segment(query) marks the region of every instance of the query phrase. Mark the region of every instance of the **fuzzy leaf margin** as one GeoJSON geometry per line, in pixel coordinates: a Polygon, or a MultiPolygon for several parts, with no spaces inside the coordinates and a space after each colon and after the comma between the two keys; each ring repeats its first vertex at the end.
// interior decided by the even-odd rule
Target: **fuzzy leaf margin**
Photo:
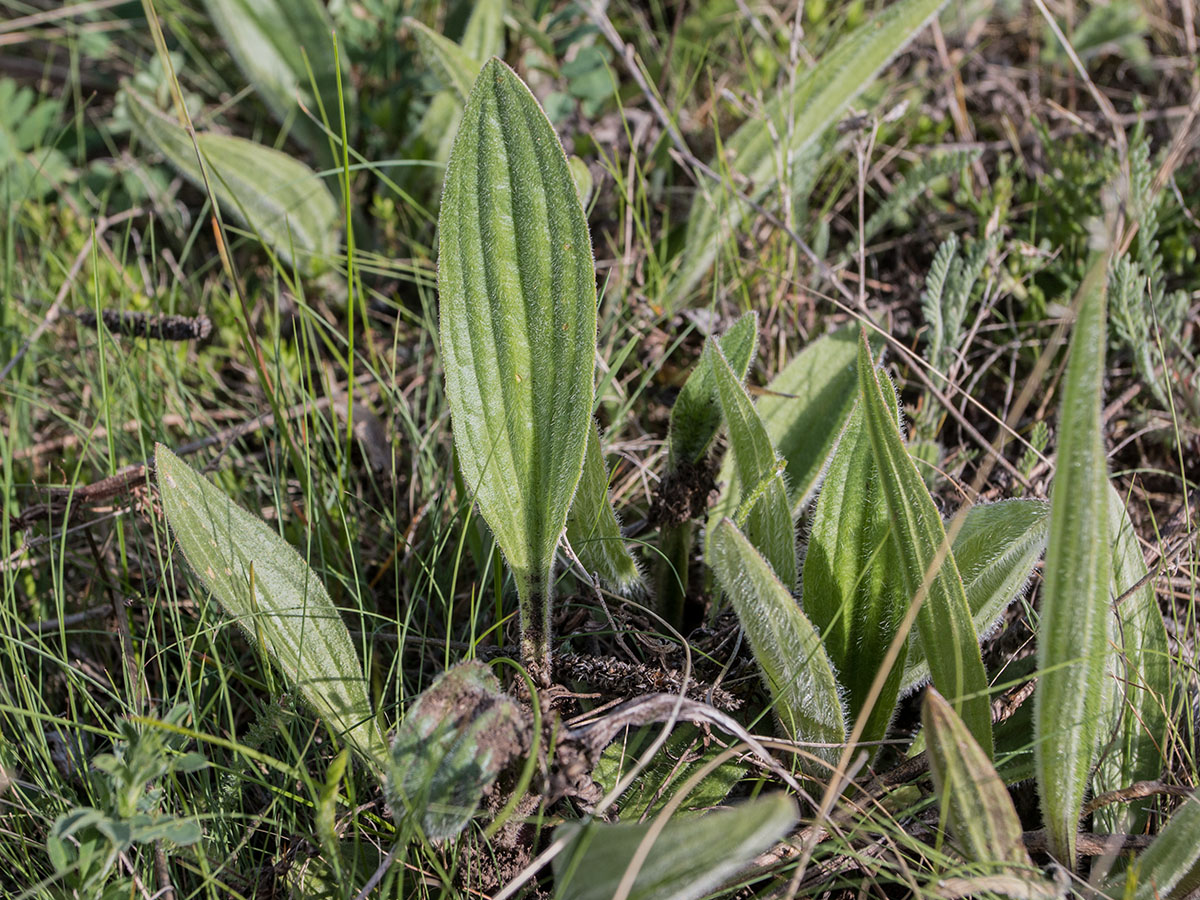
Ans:
{"type": "Polygon", "coordinates": [[[243,628],[251,642],[263,646],[286,678],[308,702],[376,771],[382,771],[388,752],[372,709],[363,672],[349,632],[327,591],[296,550],[264,521],[234,503],[220,489],[192,469],[161,443],[157,445],[155,457],[157,477],[166,517],[188,563],[204,585],[230,616],[243,628]]]}
{"type": "Polygon", "coordinates": [[[582,472],[592,409],[596,326],[596,287],[590,235],[565,156],[554,130],[527,86],[498,58],[485,63],[473,87],[448,164],[439,217],[439,280],[441,346],[456,450],[463,475],[516,578],[521,601],[522,657],[548,681],[553,558],[582,472]]]}

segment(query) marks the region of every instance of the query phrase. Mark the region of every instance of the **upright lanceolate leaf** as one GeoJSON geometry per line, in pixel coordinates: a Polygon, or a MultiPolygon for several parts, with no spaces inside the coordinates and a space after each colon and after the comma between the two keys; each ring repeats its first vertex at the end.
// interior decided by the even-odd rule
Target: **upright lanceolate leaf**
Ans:
{"type": "MultiPolygon", "coordinates": [[[[459,46],[470,62],[461,65],[469,74],[466,93],[461,94],[450,88],[444,89],[431,98],[425,114],[416,129],[416,145],[410,152],[443,166],[450,155],[453,140],[460,124],[465,101],[470,85],[485,61],[491,56],[503,56],[505,0],[480,0],[474,3],[459,46]]],[[[432,69],[439,69],[438,60],[430,58],[430,50],[421,49],[432,69]]]]}
{"type": "Polygon", "coordinates": [[[332,132],[341,139],[341,107],[345,106],[348,137],[353,140],[358,120],[356,98],[345,49],[335,55],[332,23],[324,3],[319,0],[205,0],[205,6],[231,55],[275,118],[289,126],[292,134],[325,164],[338,164],[341,157],[331,152],[331,143],[322,120],[322,107],[332,132]],[[339,98],[339,63],[341,93],[339,98]]]}
{"type": "Polygon", "coordinates": [[[415,34],[423,59],[436,73],[444,88],[451,91],[460,103],[465,103],[484,60],[472,57],[465,49],[414,18],[406,18],[405,23],[415,34]]]}
{"type": "Polygon", "coordinates": [[[568,836],[569,844],[553,861],[557,895],[562,900],[609,900],[617,894],[627,876],[631,879],[627,900],[693,900],[713,891],[786,834],[799,818],[795,801],[781,793],[746,801],[734,808],[672,819],[663,825],[655,821],[637,824],[569,823],[559,827],[555,837],[568,836]]]}
{"type": "Polygon", "coordinates": [[[166,518],[192,569],[229,615],[245,630],[251,642],[264,648],[313,709],[379,772],[384,766],[388,751],[373,713],[362,669],[345,623],[323,586],[297,552],[267,523],[233,503],[221,490],[191,469],[161,443],[156,449],[156,470],[166,518]]]}
{"type": "Polygon", "coordinates": [[[514,573],[521,598],[522,650],[527,663],[549,678],[549,632],[553,558],[581,475],[592,410],[596,320],[595,273],[588,229],[563,151],[551,126],[529,90],[508,67],[495,58],[484,66],[471,93],[447,169],[439,222],[439,281],[442,353],[456,449],[464,477],[514,573]]]}
{"type": "Polygon", "coordinates": [[[122,90],[135,133],[158,150],[177,171],[202,190],[210,186],[223,213],[243,224],[282,258],[313,272],[327,267],[338,250],[342,220],[338,205],[320,177],[310,168],[279,151],[245,139],[222,134],[197,133],[195,145],[186,130],[151,107],[137,90],[127,87],[122,90]],[[196,146],[206,166],[203,172],[197,157],[196,146]]]}
{"type": "MultiPolygon", "coordinates": [[[[762,116],[752,119],[738,129],[725,145],[724,159],[713,160],[713,169],[731,169],[733,184],[744,187],[751,200],[759,201],[786,184],[786,170],[799,160],[884,66],[926,25],[945,0],[900,0],[889,5],[863,25],[846,35],[815,67],[797,78],[795,88],[767,104],[762,116]]],[[[693,203],[679,268],[669,283],[663,305],[670,310],[680,303],[712,264],[723,242],[732,234],[751,209],[743,200],[724,196],[724,187],[715,183],[704,186],[693,203]]]]}
{"type": "Polygon", "coordinates": [[[1032,870],[1032,863],[1022,841],[1022,827],[1006,787],[984,752],[955,712],[936,690],[930,689],[923,695],[922,720],[925,730],[930,768],[949,829],[970,862],[1018,865],[1032,870]]]}
{"type": "Polygon", "coordinates": [[[1051,492],[1051,520],[1042,591],[1037,651],[1039,679],[1034,698],[1035,766],[1043,815],[1052,853],[1066,866],[1074,867],[1076,833],[1083,798],[1098,746],[1098,725],[1107,701],[1105,671],[1111,628],[1109,589],[1112,561],[1109,527],[1109,487],[1101,415],[1106,340],[1106,256],[1093,263],[1080,290],[1082,298],[1072,336],[1061,404],[1055,474],[1051,492]]]}
{"type": "MultiPolygon", "coordinates": [[[[775,713],[792,739],[827,745],[811,749],[816,756],[835,762],[845,738],[845,717],[837,682],[821,640],[791,594],[778,579],[769,564],[731,520],[726,518],[717,523],[711,542],[710,561],[719,582],[738,614],[766,683],[775,700],[775,713]]],[[[817,776],[828,777],[827,771],[813,771],[817,776]]]]}
{"type": "Polygon", "coordinates": [[[464,30],[461,42],[462,49],[474,60],[481,64],[493,56],[502,55],[504,44],[504,18],[507,5],[506,0],[476,0],[464,30]]]}
{"type": "Polygon", "coordinates": [[[1200,831],[1200,797],[1193,792],[1172,816],[1167,825],[1151,844],[1122,875],[1104,885],[1104,896],[1134,900],[1177,900],[1188,896],[1200,886],[1200,840],[1196,839],[1200,831]]]}
{"type": "Polygon", "coordinates": [[[744,491],[738,502],[743,508],[746,534],[767,560],[782,583],[790,590],[795,589],[797,572],[795,531],[779,460],[751,399],[718,345],[710,342],[705,351],[716,385],[722,416],[726,422],[730,446],[744,491]]]}
{"type": "Polygon", "coordinates": [[[641,573],[623,538],[609,494],[609,476],[601,449],[599,433],[594,420],[590,425],[581,479],[567,519],[566,536],[579,560],[589,574],[595,574],[617,591],[625,592],[641,582],[641,573]]]}
{"type": "MultiPolygon", "coordinates": [[[[1102,741],[1109,733],[1113,737],[1103,751],[1094,776],[1093,793],[1097,794],[1127,786],[1138,781],[1158,781],[1166,762],[1167,721],[1165,711],[1170,701],[1169,653],[1166,630],[1151,581],[1124,596],[1148,574],[1143,553],[1121,495],[1109,486],[1109,526],[1113,552],[1111,593],[1115,599],[1124,597],[1117,609],[1108,676],[1113,680],[1113,698],[1100,735],[1102,741]]],[[[1145,800],[1128,803],[1114,803],[1099,809],[1094,813],[1096,831],[1141,833],[1149,817],[1145,800]]]]}
{"type": "Polygon", "coordinates": [[[886,503],[891,517],[902,583],[912,603],[925,593],[916,618],[934,684],[952,705],[990,759],[992,739],[988,683],[982,661],[979,643],[963,586],[939,513],[912,458],[908,455],[884,392],[893,390],[890,382],[875,369],[865,334],[859,346],[858,369],[865,422],[886,503]]]}
{"type": "MultiPolygon", "coordinates": [[[[803,569],[803,607],[818,630],[846,694],[852,721],[859,716],[910,599],[898,577],[897,545],[891,534],[891,519],[881,487],[860,405],[853,413],[839,442],[815,506],[803,569]]],[[[903,653],[897,660],[861,734],[862,742],[881,741],[891,720],[904,664],[903,653]]]]}
{"type": "MultiPolygon", "coordinates": [[[[720,429],[722,419],[716,381],[707,355],[702,355],[680,392],[671,410],[668,434],[669,468],[674,469],[681,466],[700,464],[720,429]]],[[[744,380],[758,341],[756,312],[744,314],[719,340],[721,349],[738,380],[744,380]]]]}
{"type": "MultiPolygon", "coordinates": [[[[756,401],[758,413],[777,452],[786,460],[789,500],[794,516],[798,515],[811,501],[858,395],[858,386],[855,366],[858,328],[850,326],[814,340],[798,353],[770,382],[756,401]]],[[[718,479],[725,487],[723,498],[738,495],[738,483],[732,457],[727,455],[718,479]]],[[[724,498],[718,506],[726,513],[732,512],[724,498]]],[[[873,348],[880,346],[873,337],[873,348]]]]}
{"type": "MultiPolygon", "coordinates": [[[[667,437],[668,455],[667,469],[658,496],[670,500],[663,505],[674,514],[662,522],[659,547],[661,554],[656,561],[655,598],[659,612],[673,627],[682,628],[695,530],[694,518],[703,515],[711,485],[711,471],[707,457],[723,420],[716,379],[707,349],[700,357],[672,407],[667,437]]],[[[757,345],[757,313],[751,312],[742,316],[718,339],[721,349],[739,383],[744,379],[757,345]]],[[[706,347],[716,340],[711,334],[705,341],[706,347]]],[[[733,467],[733,456],[731,452],[726,462],[733,467]]]]}
{"type": "MultiPolygon", "coordinates": [[[[1020,595],[1045,547],[1049,523],[1049,505],[1044,501],[1033,499],[1012,499],[989,504],[977,504],[969,510],[953,544],[952,551],[961,576],[977,632],[983,640],[995,629],[1009,604],[1020,595]]],[[[913,631],[909,638],[909,649],[900,691],[905,696],[930,677],[919,631],[913,631]]]]}

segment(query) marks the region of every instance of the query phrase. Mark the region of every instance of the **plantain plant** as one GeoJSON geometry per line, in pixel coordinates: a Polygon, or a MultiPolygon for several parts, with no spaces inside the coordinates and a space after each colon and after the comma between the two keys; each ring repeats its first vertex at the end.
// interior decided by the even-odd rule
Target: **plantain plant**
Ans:
{"type": "MultiPolygon", "coordinates": [[[[801,772],[822,787],[841,785],[837,771],[857,743],[874,748],[886,735],[903,695],[932,680],[922,706],[928,760],[939,797],[941,828],[965,860],[989,867],[955,889],[1053,897],[1059,889],[1034,871],[995,758],[989,679],[979,644],[1023,587],[1048,544],[1038,641],[1034,767],[1051,854],[1070,869],[1077,863],[1076,833],[1086,790],[1154,777],[1163,762],[1154,752],[1166,724],[1153,705],[1166,692],[1165,635],[1151,595],[1138,592],[1145,568],[1108,480],[1100,419],[1108,257],[1100,257],[1086,279],[1068,358],[1052,501],[1014,500],[972,507],[948,530],[908,444],[895,388],[880,362],[880,341],[848,328],[817,340],[785,367],[757,404],[745,384],[757,344],[755,316],[743,317],[722,336],[710,336],[670,418],[669,470],[709,465],[720,432],[729,445],[718,501],[662,528],[666,562],[686,566],[698,548],[741,624],[782,732],[802,750],[801,772]],[[707,514],[705,533],[693,548],[694,525],[707,514]],[[1112,600],[1135,585],[1129,605],[1112,600]]],[[[538,684],[553,683],[551,622],[557,557],[565,536],[586,570],[627,594],[640,587],[639,571],[616,525],[593,407],[597,325],[594,259],[576,182],[557,136],[530,91],[512,70],[496,58],[483,64],[468,94],[447,167],[439,221],[440,339],[458,466],[512,573],[519,601],[521,659],[538,684]]],[[[468,662],[448,671],[409,708],[389,749],[348,631],[319,581],[277,535],[160,447],[156,462],[167,518],[197,576],[328,725],[385,784],[398,828],[439,841],[460,834],[503,771],[537,764],[534,727],[485,666],[468,662]]],[[[694,897],[712,889],[794,826],[799,812],[791,798],[767,796],[693,824],[662,819],[640,824],[568,823],[562,827],[554,870],[562,896],[694,897]]],[[[1134,896],[1179,896],[1197,883],[1200,855],[1182,836],[1195,823],[1197,802],[1189,800],[1146,853],[1101,885],[1134,896]]],[[[904,42],[894,35],[886,47],[868,33],[856,39],[880,62],[904,42]]],[[[929,0],[898,4],[919,25],[938,7],[929,0]]],[[[1132,812],[1117,805],[1103,817],[1113,824],[1132,812]]],[[[426,34],[452,64],[455,54],[426,34]]],[[[738,723],[712,716],[733,733],[738,723]]]]}
{"type": "Polygon", "coordinates": [[[469,98],[448,166],[441,204],[438,277],[441,308],[441,344],[458,464],[514,575],[520,600],[522,657],[544,684],[550,680],[550,620],[555,555],[581,475],[591,422],[596,341],[596,287],[590,236],[565,155],[549,122],[524,83],[498,59],[484,64],[469,98]]]}

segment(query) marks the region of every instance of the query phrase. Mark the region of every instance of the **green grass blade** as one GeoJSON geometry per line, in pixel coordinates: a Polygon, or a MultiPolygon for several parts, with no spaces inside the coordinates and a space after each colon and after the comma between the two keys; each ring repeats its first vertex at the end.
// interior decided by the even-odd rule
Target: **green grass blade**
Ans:
{"type": "Polygon", "coordinates": [[[955,711],[936,690],[930,689],[923,696],[921,716],[925,731],[930,768],[936,789],[941,799],[944,822],[970,862],[1020,865],[1032,869],[1033,865],[1022,840],[1022,827],[1008,792],[989,759],[955,711]]]}
{"type": "Polygon", "coordinates": [[[313,709],[377,771],[382,771],[389,754],[373,713],[361,666],[347,627],[325,589],[298,553],[269,525],[232,502],[220,489],[198,474],[160,443],[156,448],[157,478],[167,519],[189,565],[212,595],[246,632],[252,643],[262,643],[291,685],[295,686],[313,709]]]}
{"type": "Polygon", "coordinates": [[[594,267],[589,233],[561,145],[535,98],[512,70],[495,58],[485,64],[473,88],[448,165],[439,222],[439,280],[442,353],[456,449],[464,477],[516,577],[521,600],[523,654],[527,663],[548,679],[551,579],[554,556],[582,470],[593,402],[593,375],[596,344],[596,297],[594,267]]]}
{"type": "MultiPolygon", "coordinates": [[[[1114,734],[1112,743],[1106,748],[1094,775],[1093,794],[1125,787],[1137,781],[1158,781],[1166,764],[1167,723],[1165,710],[1170,701],[1170,673],[1167,634],[1152,582],[1147,582],[1123,600],[1117,611],[1118,619],[1114,634],[1116,649],[1110,656],[1110,675],[1114,684],[1113,700],[1106,730],[1114,734]]],[[[1120,494],[1109,486],[1109,525],[1113,548],[1111,595],[1118,599],[1148,574],[1140,544],[1120,494]]],[[[1149,817],[1144,802],[1111,804],[1094,812],[1095,830],[1103,832],[1142,833],[1149,817]]]]}
{"type": "MultiPolygon", "coordinates": [[[[787,462],[789,498],[794,517],[799,515],[811,501],[858,395],[856,364],[858,328],[850,326],[815,340],[798,353],[771,381],[755,405],[773,445],[787,462]]],[[[718,480],[726,485],[718,508],[731,511],[728,498],[738,496],[739,488],[732,457],[726,456],[718,480]]],[[[872,337],[872,348],[879,349],[879,338],[872,337]]]]}
{"type": "MultiPolygon", "coordinates": [[[[977,504],[969,510],[953,544],[953,554],[960,574],[977,633],[984,639],[996,628],[1010,603],[1020,595],[1045,547],[1049,524],[1049,504],[1033,499],[1012,499],[989,504],[977,504]]],[[[915,631],[909,636],[909,650],[901,686],[901,695],[907,695],[929,678],[929,670],[919,632],[915,631]]]]}
{"type": "Polygon", "coordinates": [[[1076,834],[1081,805],[1098,746],[1098,728],[1106,702],[1107,681],[1105,674],[1111,626],[1109,589],[1112,559],[1108,522],[1109,488],[1101,416],[1106,340],[1106,256],[1094,261],[1080,289],[1082,299],[1071,340],[1060,415],[1056,470],[1051,492],[1050,525],[1037,640],[1039,680],[1034,699],[1036,777],[1051,851],[1067,868],[1074,868],[1076,834]]]}
{"type": "MultiPolygon", "coordinates": [[[[842,39],[814,68],[798,79],[795,89],[768,104],[763,116],[744,123],[727,142],[725,154],[735,183],[752,185],[746,192],[755,202],[779,190],[781,167],[795,164],[877,74],[925,26],[946,0],[901,0],[890,5],[842,39]]],[[[723,197],[719,186],[706,186],[693,202],[679,266],[667,287],[663,305],[669,311],[677,307],[712,265],[723,242],[731,236],[751,208],[740,199],[723,197]]],[[[711,167],[718,170],[726,168],[718,158],[711,167]]]]}
{"type": "MultiPolygon", "coordinates": [[[[803,608],[819,632],[846,695],[851,719],[858,717],[910,600],[896,574],[899,565],[887,506],[882,491],[860,405],[852,415],[839,441],[816,504],[803,567],[803,608]]],[[[899,657],[860,737],[864,743],[883,739],[893,714],[905,658],[899,657]]]]}
{"type": "Polygon", "coordinates": [[[982,661],[978,638],[959,572],[949,548],[942,520],[919,472],[906,450],[884,391],[894,391],[889,379],[882,385],[864,334],[859,346],[858,369],[864,417],[896,541],[902,584],[910,599],[916,599],[928,587],[916,618],[934,684],[952,705],[990,759],[993,747],[987,677],[982,661]]]}
{"type": "MultiPolygon", "coordinates": [[[[702,355],[680,392],[671,410],[668,433],[669,468],[674,469],[682,465],[698,465],[707,453],[720,428],[722,419],[716,383],[707,355],[702,355]]],[[[756,312],[750,312],[738,319],[719,340],[722,351],[739,381],[744,380],[757,345],[758,337],[756,312]]]]}
{"type": "Polygon", "coordinates": [[[609,900],[619,892],[628,871],[632,876],[632,885],[626,896],[630,900],[694,900],[713,891],[786,834],[799,819],[795,801],[783,794],[773,794],[744,802],[732,809],[714,811],[701,816],[684,816],[662,823],[655,821],[639,824],[570,823],[560,826],[555,836],[569,838],[569,844],[553,863],[558,900],[609,900]]]}
{"type": "MultiPolygon", "coordinates": [[[[325,5],[317,0],[204,0],[208,14],[236,63],[277,121],[290,125],[291,134],[327,166],[339,164],[339,157],[331,151],[330,139],[322,126],[322,108],[334,133],[340,135],[339,62],[334,51],[332,22],[325,5]],[[315,81],[318,96],[313,95],[312,86],[315,81]]],[[[345,104],[348,136],[353,141],[358,120],[357,100],[345,51],[340,54],[342,99],[345,104]]]]}
{"type": "Polygon", "coordinates": [[[745,511],[745,532],[771,565],[778,578],[789,591],[795,589],[797,577],[795,529],[787,499],[787,491],[777,455],[751,399],[718,344],[710,342],[704,350],[716,384],[722,418],[726,421],[731,451],[740,479],[746,490],[738,502],[749,506],[745,511]]]}
{"type": "MultiPolygon", "coordinates": [[[[320,177],[308,167],[281,152],[241,138],[221,134],[197,133],[196,141],[210,174],[209,183],[222,211],[243,223],[280,257],[313,273],[327,266],[339,249],[342,218],[338,205],[320,177]]],[[[192,141],[186,130],[151,107],[139,92],[126,86],[123,93],[135,133],[164,155],[170,164],[203,191],[205,182],[192,141]]]]}
{"type": "MultiPolygon", "coordinates": [[[[775,712],[791,738],[830,746],[813,748],[814,755],[835,763],[845,736],[845,714],[833,669],[819,636],[787,588],[778,579],[768,563],[728,517],[717,523],[710,547],[710,561],[720,585],[733,604],[768,687],[776,701],[775,712]]],[[[827,771],[813,771],[819,776],[828,776],[827,771]]]]}
{"type": "Polygon", "coordinates": [[[436,74],[443,87],[451,92],[459,102],[465,104],[483,63],[483,59],[474,57],[464,48],[435,31],[417,19],[409,17],[403,22],[413,31],[422,57],[436,74]]]}
{"type": "Polygon", "coordinates": [[[1187,896],[1200,887],[1200,822],[1200,795],[1193,793],[1173,815],[1167,825],[1151,844],[1131,865],[1127,872],[1104,885],[1104,896],[1134,900],[1176,900],[1187,896]]]}
{"type": "Polygon", "coordinates": [[[641,572],[622,536],[620,526],[609,495],[609,476],[602,452],[597,424],[593,421],[589,429],[582,474],[567,520],[566,535],[575,554],[589,574],[597,574],[601,580],[619,593],[630,591],[641,583],[641,572]]]}

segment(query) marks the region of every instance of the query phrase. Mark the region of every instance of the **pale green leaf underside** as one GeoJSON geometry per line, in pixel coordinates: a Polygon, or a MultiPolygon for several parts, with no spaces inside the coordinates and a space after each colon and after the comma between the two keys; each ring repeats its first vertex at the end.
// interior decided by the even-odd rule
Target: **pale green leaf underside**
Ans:
{"type": "MultiPolygon", "coordinates": [[[[209,183],[223,213],[236,219],[257,235],[282,258],[313,272],[327,266],[339,249],[341,220],[340,209],[322,180],[311,169],[283,153],[248,140],[223,134],[198,133],[195,138],[209,173],[209,183]]],[[[136,134],[164,155],[170,164],[192,183],[203,190],[205,186],[193,143],[186,130],[147,105],[146,100],[135,90],[126,87],[124,94],[136,134]]]]}
{"type": "MultiPolygon", "coordinates": [[[[797,76],[795,88],[768,103],[762,116],[744,123],[726,143],[725,158],[737,184],[750,184],[745,193],[756,202],[776,190],[787,172],[881,70],[931,19],[946,0],[901,0],[890,5],[841,40],[812,70],[797,76]]],[[[723,242],[734,232],[750,209],[742,200],[724,196],[722,186],[707,183],[693,201],[680,266],[667,286],[664,307],[670,310],[680,303],[711,266],[723,242]]],[[[727,167],[717,158],[711,167],[720,171],[727,167]]]]}
{"type": "MultiPolygon", "coordinates": [[[[724,592],[729,598],[741,622],[766,683],[775,700],[775,713],[791,738],[826,745],[812,748],[814,755],[835,763],[845,738],[845,714],[835,676],[821,639],[791,594],[778,579],[769,564],[729,518],[716,524],[709,551],[711,565],[724,592]]],[[[828,769],[813,773],[827,778],[828,769]]]]}
{"type": "Polygon", "coordinates": [[[332,131],[341,138],[341,104],[345,105],[348,137],[353,140],[358,120],[357,101],[344,46],[341,50],[341,101],[338,94],[338,61],[334,51],[333,26],[325,5],[317,0],[205,0],[205,7],[235,61],[278,122],[289,124],[291,132],[308,150],[327,163],[334,161],[329,138],[320,123],[322,105],[332,131]],[[320,106],[311,90],[315,80],[320,106]],[[308,111],[300,109],[301,101],[308,111]]]}
{"type": "Polygon", "coordinates": [[[641,572],[624,539],[609,494],[609,478],[601,447],[598,429],[593,419],[589,429],[582,474],[567,521],[566,534],[573,551],[589,574],[598,574],[601,580],[619,592],[627,591],[641,583],[641,572]]]}
{"type": "Polygon", "coordinates": [[[221,606],[245,630],[250,642],[264,646],[291,685],[298,689],[311,708],[378,770],[388,754],[371,706],[362,669],[348,630],[326,590],[294,548],[261,519],[233,503],[221,490],[191,469],[161,443],[156,448],[157,478],[168,522],[190,566],[221,606]]]}
{"type": "Polygon", "coordinates": [[[984,752],[956,713],[935,689],[925,692],[922,704],[922,718],[931,772],[950,831],[970,862],[1024,866],[1031,871],[1033,866],[1022,840],[1022,827],[1006,787],[984,752]]]}
{"type": "Polygon", "coordinates": [[[439,281],[442,351],[456,447],[463,474],[510,565],[521,576],[547,577],[581,472],[591,415],[596,334],[596,296],[590,237],[563,152],[547,119],[528,89],[508,67],[495,58],[483,67],[467,105],[448,167],[440,215],[439,281]]]}
{"type": "Polygon", "coordinates": [[[1083,298],[1072,335],[1061,406],[1055,478],[1051,490],[1050,528],[1043,581],[1037,651],[1039,682],[1034,696],[1035,770],[1051,852],[1065,865],[1073,867],[1079,814],[1098,745],[1099,722],[1107,703],[1105,669],[1109,651],[1112,550],[1109,534],[1109,484],[1102,432],[1101,408],[1106,346],[1106,256],[1094,261],[1080,290],[1083,298]]]}
{"type": "MultiPolygon", "coordinates": [[[[1045,547],[1049,523],[1049,505],[1044,501],[1032,499],[1012,499],[990,504],[979,504],[970,509],[954,541],[953,551],[977,633],[984,639],[995,629],[1010,603],[1020,595],[1045,547]]],[[[919,631],[910,633],[908,658],[901,684],[901,695],[907,695],[930,677],[919,631]]]]}
{"type": "Polygon", "coordinates": [[[892,519],[892,536],[896,544],[902,582],[911,601],[916,599],[929,571],[937,566],[916,619],[934,684],[963,720],[990,759],[993,749],[987,675],[983,666],[978,638],[955,559],[946,543],[946,533],[936,507],[916,467],[905,447],[883,391],[894,391],[889,380],[882,384],[864,334],[859,346],[858,369],[864,416],[883,493],[892,519]]]}
{"type": "MultiPolygon", "coordinates": [[[[1113,682],[1113,700],[1101,726],[1100,739],[1112,733],[1112,742],[1104,749],[1094,775],[1093,792],[1097,794],[1127,786],[1138,781],[1159,781],[1166,761],[1164,755],[1168,737],[1165,710],[1170,702],[1170,673],[1167,635],[1152,582],[1147,582],[1122,601],[1118,609],[1119,627],[1114,628],[1114,646],[1109,658],[1109,676],[1113,682]]],[[[1109,527],[1113,550],[1111,593],[1114,599],[1121,597],[1147,574],[1144,556],[1121,495],[1110,485],[1109,496],[1109,527]]],[[[1095,811],[1095,829],[1104,832],[1142,833],[1148,817],[1145,801],[1111,804],[1095,811]]]]}
{"type": "MultiPolygon", "coordinates": [[[[711,892],[784,836],[799,818],[795,802],[782,793],[747,801],[732,809],[711,812],[700,817],[686,816],[667,822],[656,837],[634,879],[628,900],[692,900],[711,892]]],[[[555,838],[567,837],[571,843],[553,861],[558,900],[611,900],[653,823],[610,825],[594,822],[584,826],[572,823],[560,826],[555,838]]]]}
{"type": "Polygon", "coordinates": [[[779,470],[779,459],[751,399],[717,343],[708,342],[704,351],[715,382],[722,416],[726,424],[730,447],[743,489],[739,504],[752,500],[744,525],[745,534],[766,559],[781,582],[790,591],[796,587],[797,571],[795,531],[783,475],[779,470]]]}

